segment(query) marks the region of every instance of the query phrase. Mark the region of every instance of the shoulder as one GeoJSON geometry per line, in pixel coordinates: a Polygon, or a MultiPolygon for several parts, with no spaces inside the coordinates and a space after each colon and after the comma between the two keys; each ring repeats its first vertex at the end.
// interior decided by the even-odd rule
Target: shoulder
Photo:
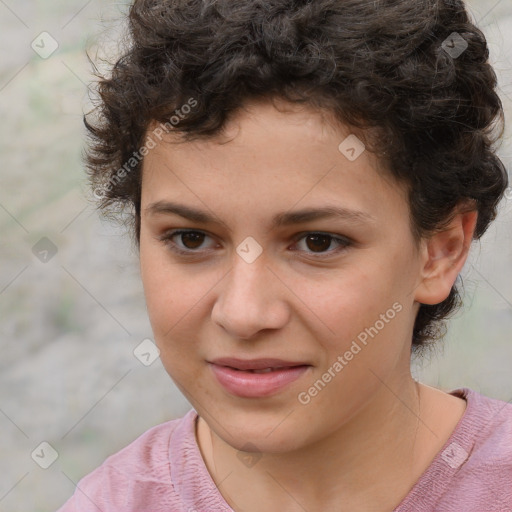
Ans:
{"type": "Polygon", "coordinates": [[[142,471],[146,473],[155,475],[162,474],[162,469],[169,467],[169,449],[171,437],[176,433],[180,433],[188,419],[190,419],[191,413],[189,412],[183,417],[162,423],[147,430],[128,445],[116,453],[108,457],[105,461],[102,466],[112,468],[129,476],[135,473],[138,474],[142,471]]]}
{"type": "Polygon", "coordinates": [[[178,453],[180,447],[193,433],[192,427],[197,412],[191,410],[183,417],[163,423],[149,429],[124,448],[107,458],[101,465],[78,482],[74,495],[58,512],[67,512],[76,511],[85,512],[101,510],[105,512],[141,510],[165,511],[171,506],[176,507],[178,496],[174,491],[171,479],[171,462],[179,464],[180,454],[171,452],[171,444],[178,453]]]}
{"type": "MultiPolygon", "coordinates": [[[[461,390],[468,401],[468,408],[466,416],[459,426],[457,435],[452,446],[456,455],[453,479],[453,487],[458,490],[459,501],[463,496],[471,497],[476,508],[485,507],[490,511],[501,510],[506,506],[512,511],[512,404],[504,401],[488,397],[475,391],[465,388],[461,390]]],[[[446,458],[448,465],[450,460],[446,458]]]]}
{"type": "Polygon", "coordinates": [[[474,435],[472,454],[473,458],[495,463],[500,461],[512,467],[512,403],[492,398],[468,389],[464,389],[469,405],[468,409],[469,416],[467,424],[463,425],[463,434],[474,435]]]}
{"type": "Polygon", "coordinates": [[[406,497],[394,512],[416,512],[420,510],[451,512],[483,512],[497,512],[512,511],[512,404],[485,396],[468,388],[460,388],[449,393],[466,399],[467,405],[466,410],[452,434],[431,464],[406,497]]]}

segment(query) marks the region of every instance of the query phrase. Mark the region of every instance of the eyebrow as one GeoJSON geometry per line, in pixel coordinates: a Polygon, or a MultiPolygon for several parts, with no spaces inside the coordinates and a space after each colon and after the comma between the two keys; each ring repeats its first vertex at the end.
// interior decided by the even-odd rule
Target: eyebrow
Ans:
{"type": "MultiPolygon", "coordinates": [[[[270,228],[271,229],[314,221],[324,219],[337,218],[360,224],[368,222],[375,222],[375,218],[369,214],[361,211],[353,210],[342,207],[331,205],[315,208],[306,208],[301,210],[280,212],[273,217],[270,228]]],[[[206,211],[170,201],[158,201],[151,204],[144,210],[146,215],[166,214],[169,215],[174,214],[194,222],[206,224],[220,224],[225,226],[230,231],[232,230],[223,222],[206,211]]]]}

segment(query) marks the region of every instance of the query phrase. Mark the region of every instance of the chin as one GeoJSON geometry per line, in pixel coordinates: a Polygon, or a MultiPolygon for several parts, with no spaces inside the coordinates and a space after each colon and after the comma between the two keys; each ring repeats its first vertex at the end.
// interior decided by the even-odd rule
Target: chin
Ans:
{"type": "Polygon", "coordinates": [[[242,411],[233,411],[223,407],[219,421],[208,421],[208,415],[203,416],[217,436],[235,449],[250,452],[275,453],[284,453],[292,451],[302,446],[308,442],[308,432],[297,425],[294,413],[289,414],[289,408],[273,411],[262,409],[258,411],[253,410],[248,412],[242,411]]]}

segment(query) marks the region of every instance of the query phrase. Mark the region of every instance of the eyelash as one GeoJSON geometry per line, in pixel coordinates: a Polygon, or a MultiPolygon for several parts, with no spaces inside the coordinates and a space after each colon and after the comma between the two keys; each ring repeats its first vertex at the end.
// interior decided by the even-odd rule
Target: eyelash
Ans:
{"type": "MultiPolygon", "coordinates": [[[[312,255],[315,258],[320,259],[329,257],[342,251],[351,246],[353,242],[345,237],[339,237],[328,233],[312,231],[301,233],[294,237],[294,244],[311,235],[320,235],[328,238],[340,244],[340,248],[322,253],[307,252],[308,255],[312,255]]],[[[178,247],[171,239],[177,236],[184,234],[197,233],[202,234],[208,237],[208,234],[199,230],[187,230],[179,229],[164,233],[162,236],[157,238],[172,251],[177,254],[187,257],[197,257],[201,252],[201,250],[191,250],[193,249],[184,250],[178,247]]]]}

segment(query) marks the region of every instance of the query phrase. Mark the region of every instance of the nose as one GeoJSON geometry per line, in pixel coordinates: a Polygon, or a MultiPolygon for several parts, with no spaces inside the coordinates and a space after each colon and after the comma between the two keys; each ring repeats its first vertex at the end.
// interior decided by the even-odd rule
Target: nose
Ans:
{"type": "Polygon", "coordinates": [[[257,337],[263,330],[284,328],[290,317],[290,310],[286,298],[286,288],[275,275],[274,271],[269,268],[267,261],[260,257],[252,263],[248,263],[235,254],[235,260],[232,268],[221,282],[217,297],[211,313],[212,320],[220,326],[234,338],[248,340],[257,337]]]}

